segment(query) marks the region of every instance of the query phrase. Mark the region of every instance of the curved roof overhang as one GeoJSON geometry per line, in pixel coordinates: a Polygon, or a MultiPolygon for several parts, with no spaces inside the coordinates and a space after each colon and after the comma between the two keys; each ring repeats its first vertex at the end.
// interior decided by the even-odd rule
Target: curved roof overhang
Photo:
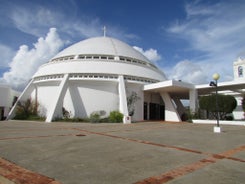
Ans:
{"type": "MultiPolygon", "coordinates": [[[[233,80],[235,81],[223,82],[218,83],[217,90],[220,93],[233,94],[231,95],[240,94],[245,94],[245,81],[243,80],[233,80]]],[[[206,84],[202,85],[196,85],[196,88],[199,95],[205,95],[210,94],[215,92],[216,88],[208,85],[210,84],[206,84]]]]}
{"type": "Polygon", "coordinates": [[[156,93],[166,92],[172,97],[176,97],[176,96],[182,99],[188,99],[189,97],[189,91],[195,89],[195,85],[193,84],[180,81],[172,80],[168,80],[166,81],[160,82],[152,84],[145,85],[143,89],[146,92],[158,92],[156,93]]]}
{"type": "MultiPolygon", "coordinates": [[[[144,91],[147,92],[156,92],[160,93],[163,92],[167,92],[172,97],[178,97],[182,99],[189,99],[189,94],[190,90],[196,90],[196,91],[199,96],[203,95],[207,95],[215,92],[216,88],[208,85],[210,84],[196,85],[180,81],[171,80],[167,80],[169,81],[160,82],[152,84],[148,84],[144,86],[144,91]]],[[[244,95],[245,93],[245,81],[241,80],[234,80],[236,81],[222,82],[218,83],[218,85],[217,89],[219,93],[221,93],[233,95],[244,95]]]]}

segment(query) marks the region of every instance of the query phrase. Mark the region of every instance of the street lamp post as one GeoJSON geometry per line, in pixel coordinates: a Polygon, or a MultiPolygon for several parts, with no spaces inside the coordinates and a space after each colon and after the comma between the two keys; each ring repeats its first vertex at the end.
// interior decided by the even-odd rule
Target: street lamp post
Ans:
{"type": "Polygon", "coordinates": [[[221,131],[219,123],[219,118],[220,120],[219,113],[218,98],[218,89],[217,91],[218,85],[218,80],[220,77],[221,76],[217,73],[216,73],[212,75],[213,79],[215,80],[210,82],[210,86],[215,86],[216,102],[216,116],[217,124],[214,128],[214,132],[216,133],[220,133],[221,131]]]}

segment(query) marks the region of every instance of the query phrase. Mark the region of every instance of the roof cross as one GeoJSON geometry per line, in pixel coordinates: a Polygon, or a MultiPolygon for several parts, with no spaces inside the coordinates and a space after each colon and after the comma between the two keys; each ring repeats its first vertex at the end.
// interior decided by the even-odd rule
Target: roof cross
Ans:
{"type": "Polygon", "coordinates": [[[106,26],[105,26],[102,28],[103,30],[104,37],[106,37],[106,26]]]}

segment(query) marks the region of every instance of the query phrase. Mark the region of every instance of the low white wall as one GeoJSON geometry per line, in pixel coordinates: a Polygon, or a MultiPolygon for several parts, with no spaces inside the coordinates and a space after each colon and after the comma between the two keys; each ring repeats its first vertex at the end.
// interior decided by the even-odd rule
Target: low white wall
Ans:
{"type": "MultiPolygon", "coordinates": [[[[245,121],[219,121],[219,124],[222,125],[244,125],[245,127],[245,121]]],[[[194,119],[196,120],[192,120],[193,123],[198,124],[217,124],[217,120],[208,120],[194,119]]]]}

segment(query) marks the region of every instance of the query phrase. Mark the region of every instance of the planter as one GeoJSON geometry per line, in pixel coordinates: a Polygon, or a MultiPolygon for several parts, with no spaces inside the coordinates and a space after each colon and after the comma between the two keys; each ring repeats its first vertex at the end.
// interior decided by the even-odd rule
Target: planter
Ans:
{"type": "Polygon", "coordinates": [[[216,133],[221,133],[221,127],[214,126],[213,130],[215,134],[216,133]]]}
{"type": "Polygon", "coordinates": [[[123,119],[123,123],[126,124],[131,124],[131,116],[124,116],[123,119]]]}

